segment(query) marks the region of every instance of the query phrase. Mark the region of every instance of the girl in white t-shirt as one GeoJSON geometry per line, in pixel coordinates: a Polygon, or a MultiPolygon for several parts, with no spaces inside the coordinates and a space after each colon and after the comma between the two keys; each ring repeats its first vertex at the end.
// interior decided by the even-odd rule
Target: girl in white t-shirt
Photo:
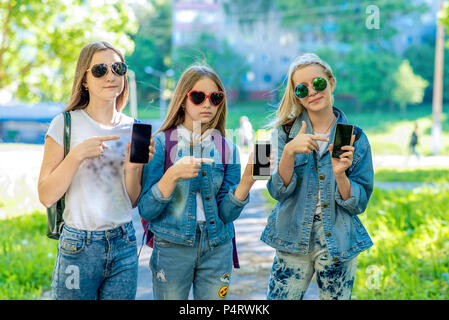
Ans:
{"type": "MultiPolygon", "coordinates": [[[[46,135],[43,160],[40,173],[38,187],[39,198],[44,207],[49,207],[65,194],[64,226],[58,244],[58,253],[54,270],[52,286],[54,299],[136,299],[138,261],[135,232],[132,223],[132,208],[136,206],[137,199],[141,191],[141,177],[143,165],[129,162],[129,153],[132,124],[134,120],[121,112],[125,106],[128,98],[128,84],[126,76],[127,68],[122,53],[107,42],[94,42],[84,47],[81,51],[77,64],[70,102],[65,111],[69,111],[71,116],[71,128],[70,151],[64,159],[63,138],[64,115],[59,114],[53,119],[46,135]]],[[[152,140],[148,154],[151,161],[155,150],[152,140]]]]}

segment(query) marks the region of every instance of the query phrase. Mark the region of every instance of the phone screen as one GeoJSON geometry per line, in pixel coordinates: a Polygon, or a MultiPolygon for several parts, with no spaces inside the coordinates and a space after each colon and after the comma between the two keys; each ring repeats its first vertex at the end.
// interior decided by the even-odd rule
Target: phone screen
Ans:
{"type": "Polygon", "coordinates": [[[254,154],[254,158],[255,162],[253,166],[253,176],[264,176],[269,177],[270,175],[270,162],[271,144],[269,143],[256,143],[255,146],[254,154]]]}
{"type": "Polygon", "coordinates": [[[353,132],[353,127],[354,126],[345,124],[337,123],[336,128],[336,130],[334,138],[332,156],[334,158],[339,158],[339,156],[345,152],[347,152],[345,150],[341,150],[341,147],[348,145],[350,145],[351,139],[353,132]]]}
{"type": "Polygon", "coordinates": [[[149,147],[151,138],[152,128],[151,124],[137,123],[133,123],[130,156],[130,162],[137,163],[148,163],[149,159],[149,147]]]}

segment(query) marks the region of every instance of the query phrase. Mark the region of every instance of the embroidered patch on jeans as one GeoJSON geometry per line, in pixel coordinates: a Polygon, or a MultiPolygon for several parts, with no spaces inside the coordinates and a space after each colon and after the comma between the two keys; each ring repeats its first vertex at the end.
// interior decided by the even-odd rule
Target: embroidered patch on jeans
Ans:
{"type": "Polygon", "coordinates": [[[218,296],[221,298],[225,298],[228,292],[228,285],[225,285],[221,287],[218,292],[218,296]]]}
{"type": "Polygon", "coordinates": [[[230,281],[230,277],[231,277],[229,273],[227,273],[223,275],[220,279],[223,283],[224,282],[229,283],[230,281]]]}

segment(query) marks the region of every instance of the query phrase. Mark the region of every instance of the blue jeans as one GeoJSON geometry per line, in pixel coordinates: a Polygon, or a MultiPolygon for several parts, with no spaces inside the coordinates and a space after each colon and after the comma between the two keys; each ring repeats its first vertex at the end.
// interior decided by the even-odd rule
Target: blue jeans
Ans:
{"type": "Polygon", "coordinates": [[[305,255],[285,252],[277,250],[271,271],[267,296],[267,300],[302,300],[308,288],[314,272],[316,273],[316,277],[319,296],[321,300],[350,300],[357,266],[357,257],[345,262],[336,262],[332,260],[327,247],[322,220],[315,219],[312,227],[309,245],[309,253],[305,255]]]}
{"type": "Polygon", "coordinates": [[[64,300],[68,299],[79,300],[93,300],[124,299],[131,300],[135,299],[137,287],[138,260],[135,231],[131,222],[117,228],[104,231],[90,231],[80,230],[64,226],[58,245],[58,253],[53,274],[52,291],[54,300],[64,300]]]}
{"type": "Polygon", "coordinates": [[[232,240],[227,243],[211,248],[208,239],[207,230],[203,221],[197,224],[194,246],[193,247],[172,243],[155,236],[153,251],[150,261],[150,266],[152,273],[154,298],[157,300],[187,300],[188,298],[190,289],[193,283],[193,295],[195,300],[209,300],[226,298],[229,289],[230,279],[232,268],[232,240]]]}

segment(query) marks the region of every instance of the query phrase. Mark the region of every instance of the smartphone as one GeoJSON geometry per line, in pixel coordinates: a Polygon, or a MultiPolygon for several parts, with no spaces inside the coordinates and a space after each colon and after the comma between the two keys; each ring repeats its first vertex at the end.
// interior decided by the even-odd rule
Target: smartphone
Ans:
{"type": "Polygon", "coordinates": [[[270,175],[270,165],[271,143],[268,141],[257,141],[254,145],[254,159],[253,170],[252,175],[254,180],[264,180],[269,179],[270,175]]]}
{"type": "Polygon", "coordinates": [[[332,155],[333,158],[337,158],[346,151],[341,149],[343,146],[350,145],[354,127],[352,125],[337,123],[336,128],[333,144],[333,148],[332,155]]]}
{"type": "Polygon", "coordinates": [[[150,124],[140,123],[133,123],[132,130],[132,134],[130,156],[130,162],[135,163],[141,163],[145,164],[149,162],[149,149],[152,131],[152,127],[150,124]]]}

